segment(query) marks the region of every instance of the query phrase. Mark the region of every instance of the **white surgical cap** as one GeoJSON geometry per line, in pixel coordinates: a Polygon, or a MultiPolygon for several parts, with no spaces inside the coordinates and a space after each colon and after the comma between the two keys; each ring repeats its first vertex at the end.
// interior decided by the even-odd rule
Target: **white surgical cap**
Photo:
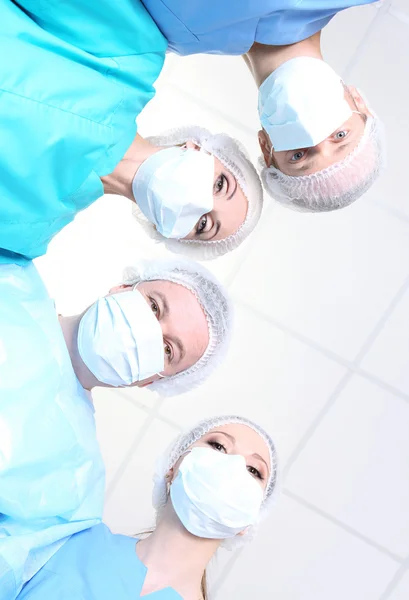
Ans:
{"type": "MultiPolygon", "coordinates": [[[[278,471],[277,466],[277,454],[273,440],[265,430],[247,418],[234,415],[214,416],[203,420],[190,430],[180,435],[173,443],[168,451],[158,460],[153,480],[154,484],[152,500],[154,509],[159,513],[167,501],[167,489],[165,476],[170,469],[174,467],[183,454],[196,442],[214,428],[229,424],[241,424],[252,428],[264,440],[269,451],[271,468],[264,494],[264,499],[260,513],[259,522],[265,517],[273,502],[276,495],[278,471]]],[[[253,538],[257,528],[257,524],[249,528],[244,535],[224,540],[222,546],[230,550],[236,549],[253,538]]]]}
{"type": "Polygon", "coordinates": [[[215,369],[223,360],[229,344],[232,324],[232,307],[224,289],[214,276],[204,267],[191,261],[179,258],[141,261],[125,270],[123,283],[130,285],[146,281],[162,280],[169,281],[182,285],[193,293],[205,314],[208,325],[209,335],[209,343],[202,357],[191,367],[175,375],[162,378],[152,383],[148,388],[164,396],[172,396],[184,393],[201,384],[215,369]]]}
{"type": "Polygon", "coordinates": [[[134,211],[136,217],[151,237],[164,243],[170,251],[181,254],[200,260],[212,259],[225,254],[237,248],[248,236],[256,226],[262,212],[263,200],[263,191],[260,179],[243,146],[236,140],[224,133],[213,135],[206,129],[196,126],[183,126],[169,131],[157,136],[145,138],[152,144],[164,147],[174,146],[191,141],[215,156],[236,179],[248,202],[248,208],[245,220],[236,232],[224,239],[207,241],[201,240],[168,239],[163,237],[145,217],[136,205],[134,211]]]}
{"type": "Polygon", "coordinates": [[[259,157],[259,166],[264,187],[271,197],[287,207],[303,212],[320,212],[336,210],[348,206],[363,195],[372,185],[379,175],[385,163],[385,145],[382,124],[377,117],[369,116],[366,122],[363,134],[356,148],[341,161],[313,174],[302,176],[289,176],[272,166],[267,168],[263,157],[259,157]]]}

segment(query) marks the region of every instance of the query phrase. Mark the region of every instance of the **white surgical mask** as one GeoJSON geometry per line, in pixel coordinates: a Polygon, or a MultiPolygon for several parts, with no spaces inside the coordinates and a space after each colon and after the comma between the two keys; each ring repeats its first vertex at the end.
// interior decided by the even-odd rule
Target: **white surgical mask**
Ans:
{"type": "Polygon", "coordinates": [[[159,373],[164,370],[164,349],[162,329],[156,317],[151,308],[139,291],[133,291],[114,294],[100,299],[89,308],[83,316],[80,322],[77,341],[79,353],[84,363],[99,381],[116,387],[129,385],[137,381],[141,381],[159,373]]]}
{"type": "Polygon", "coordinates": [[[186,529],[196,537],[215,539],[225,539],[233,537],[257,521],[263,499],[263,491],[258,483],[247,470],[245,459],[240,455],[229,455],[221,453],[210,448],[194,447],[181,463],[177,476],[170,488],[170,495],[173,507],[178,517],[186,529]]]}
{"type": "Polygon", "coordinates": [[[353,112],[345,99],[345,92],[341,79],[329,65],[320,59],[308,57],[298,57],[285,62],[264,81],[259,90],[259,115],[261,124],[270,137],[274,150],[279,151],[294,150],[316,146],[329,136],[346,121],[350,118],[353,112]]]}
{"type": "Polygon", "coordinates": [[[132,185],[135,200],[140,209],[147,219],[156,226],[157,230],[166,238],[182,239],[192,231],[199,219],[213,209],[213,185],[215,170],[214,157],[202,150],[200,151],[178,147],[173,147],[157,152],[144,161],[136,173],[132,185]]]}

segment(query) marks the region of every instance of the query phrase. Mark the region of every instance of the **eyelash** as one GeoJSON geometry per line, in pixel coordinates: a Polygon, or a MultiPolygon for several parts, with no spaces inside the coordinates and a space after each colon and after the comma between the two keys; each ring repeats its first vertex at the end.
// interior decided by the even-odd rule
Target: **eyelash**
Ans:
{"type": "Polygon", "coordinates": [[[153,298],[149,296],[149,300],[151,305],[152,311],[159,320],[160,313],[159,312],[159,307],[158,305],[153,298]]]}
{"type": "MultiPolygon", "coordinates": [[[[153,298],[149,296],[149,300],[151,304],[152,311],[155,315],[158,320],[160,319],[160,314],[159,307],[157,303],[153,298]]],[[[173,358],[173,354],[171,345],[168,343],[164,341],[164,349],[165,355],[169,361],[170,362],[172,362],[173,358]],[[167,349],[169,349],[169,352],[167,352],[167,349]]]]}
{"type": "Polygon", "coordinates": [[[220,174],[216,181],[214,185],[214,193],[217,194],[221,192],[224,188],[225,187],[225,183],[228,184],[228,181],[225,175],[224,174],[220,174]],[[220,189],[218,189],[218,185],[221,181],[222,185],[220,189]]]}
{"type": "MultiPolygon", "coordinates": [[[[222,451],[223,450],[227,455],[227,451],[224,445],[219,442],[210,440],[207,443],[214,449],[218,451],[222,451]],[[219,449],[221,448],[222,450],[219,449]]],[[[264,479],[259,470],[258,470],[254,467],[250,465],[246,467],[250,474],[259,479],[263,481],[264,479]]]]}
{"type": "Polygon", "coordinates": [[[199,234],[203,232],[207,224],[207,215],[204,215],[200,220],[196,229],[196,234],[199,234]],[[202,227],[203,220],[204,222],[203,226],[202,227]]]}

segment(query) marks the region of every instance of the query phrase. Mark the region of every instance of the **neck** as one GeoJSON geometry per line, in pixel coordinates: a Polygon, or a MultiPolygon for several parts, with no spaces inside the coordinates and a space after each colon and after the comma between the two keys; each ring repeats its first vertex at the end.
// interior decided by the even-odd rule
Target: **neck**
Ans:
{"type": "Polygon", "coordinates": [[[109,194],[120,195],[128,198],[135,202],[132,190],[132,182],[136,172],[144,161],[150,156],[161,149],[151,144],[146,140],[137,134],[122,160],[118,164],[115,169],[111,174],[101,177],[104,188],[104,193],[109,194]]]}
{"type": "Polygon", "coordinates": [[[77,340],[79,324],[83,313],[82,314],[68,317],[59,316],[59,321],[75,374],[80,383],[84,389],[89,390],[98,385],[102,385],[89,370],[81,359],[78,349],[77,340]]]}
{"type": "Polygon", "coordinates": [[[321,31],[302,41],[291,45],[281,46],[270,46],[258,43],[254,43],[252,47],[244,57],[245,61],[249,68],[258,87],[262,84],[267,77],[285,62],[293,58],[304,56],[323,59],[320,46],[320,41],[321,31]]]}
{"type": "Polygon", "coordinates": [[[220,545],[220,540],[198,538],[189,533],[183,526],[175,513],[170,501],[168,501],[155,530],[149,537],[139,542],[136,547],[138,556],[148,570],[143,590],[147,594],[165,587],[171,587],[181,595],[184,600],[197,600],[202,597],[201,590],[201,583],[204,572],[210,560],[220,545]]]}

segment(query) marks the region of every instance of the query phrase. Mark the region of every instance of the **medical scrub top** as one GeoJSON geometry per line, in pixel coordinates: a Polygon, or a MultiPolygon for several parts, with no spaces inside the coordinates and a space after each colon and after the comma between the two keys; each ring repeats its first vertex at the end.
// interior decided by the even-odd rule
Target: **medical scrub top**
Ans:
{"type": "Polygon", "coordinates": [[[136,135],[135,119],[155,93],[153,85],[163,66],[167,43],[140,0],[69,0],[0,0],[0,263],[24,261],[44,254],[52,237],[75,217],[77,212],[87,207],[104,193],[100,176],[111,173],[122,158],[136,135]]]}
{"type": "Polygon", "coordinates": [[[61,546],[71,534],[100,523],[102,517],[105,480],[105,470],[96,437],[93,405],[75,375],[54,306],[37,271],[31,262],[23,266],[12,264],[0,266],[0,600],[14,600],[25,582],[29,580],[61,546]]]}
{"type": "Polygon", "coordinates": [[[237,55],[246,53],[255,42],[270,45],[287,45],[306,39],[326,26],[333,16],[345,8],[372,3],[377,0],[156,0],[142,0],[169,43],[169,49],[181,55],[200,53],[207,53],[237,55]]]}
{"type": "MultiPolygon", "coordinates": [[[[31,580],[27,583],[18,597],[18,600],[139,600],[147,572],[147,569],[137,556],[135,547],[137,542],[135,538],[112,534],[106,525],[101,524],[72,536],[66,543],[31,580]]],[[[147,600],[182,600],[181,596],[172,588],[164,589],[141,597],[147,600]]]]}

